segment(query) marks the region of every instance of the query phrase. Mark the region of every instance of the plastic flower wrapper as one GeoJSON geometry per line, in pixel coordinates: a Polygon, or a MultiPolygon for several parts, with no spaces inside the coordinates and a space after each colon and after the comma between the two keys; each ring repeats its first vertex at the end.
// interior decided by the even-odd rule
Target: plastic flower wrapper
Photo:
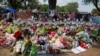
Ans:
{"type": "Polygon", "coordinates": [[[12,45],[12,44],[15,39],[13,36],[13,34],[6,33],[5,36],[6,34],[7,39],[6,44],[8,45],[12,45]]]}
{"type": "Polygon", "coordinates": [[[98,30],[95,28],[94,28],[91,33],[92,36],[97,36],[98,34],[98,30]]]}
{"type": "Polygon", "coordinates": [[[0,25],[2,25],[2,21],[0,21],[0,25]]]}
{"type": "Polygon", "coordinates": [[[79,32],[83,30],[82,27],[78,27],[76,30],[76,32],[79,32]]]}
{"type": "Polygon", "coordinates": [[[54,43],[55,42],[57,37],[53,37],[50,41],[50,43],[54,43]]]}
{"type": "Polygon", "coordinates": [[[85,42],[86,44],[87,40],[86,37],[81,37],[80,41],[85,42]]]}
{"type": "Polygon", "coordinates": [[[7,33],[11,33],[11,26],[10,25],[6,27],[5,30],[7,33]]]}
{"type": "Polygon", "coordinates": [[[46,28],[44,27],[41,28],[41,33],[44,34],[46,33],[46,28]]]}
{"type": "Polygon", "coordinates": [[[26,42],[24,46],[23,55],[24,56],[29,52],[30,52],[31,46],[32,44],[30,42],[26,42]]]}
{"type": "Polygon", "coordinates": [[[15,52],[20,52],[21,47],[23,43],[23,41],[17,41],[15,47],[13,48],[17,51],[15,52]]]}
{"type": "Polygon", "coordinates": [[[73,41],[73,37],[71,36],[67,36],[67,38],[66,38],[68,42],[72,42],[73,41]]]}
{"type": "Polygon", "coordinates": [[[37,54],[38,50],[37,46],[36,45],[38,44],[33,43],[30,51],[30,56],[37,54]]]}
{"type": "Polygon", "coordinates": [[[67,42],[65,38],[63,37],[58,37],[53,45],[53,48],[56,49],[65,48],[65,47],[67,44],[67,42]]]}
{"type": "Polygon", "coordinates": [[[12,29],[13,32],[16,32],[18,30],[18,26],[13,26],[12,29]]]}

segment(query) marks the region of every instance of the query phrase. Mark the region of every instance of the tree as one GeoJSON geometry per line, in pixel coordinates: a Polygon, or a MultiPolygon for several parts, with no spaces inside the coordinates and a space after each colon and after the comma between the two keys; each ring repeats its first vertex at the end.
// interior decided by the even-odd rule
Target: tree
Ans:
{"type": "Polygon", "coordinates": [[[29,3],[27,7],[29,7],[31,9],[35,9],[39,3],[38,0],[28,0],[29,3]]]}
{"type": "Polygon", "coordinates": [[[61,7],[60,6],[56,6],[57,11],[60,12],[61,11],[61,7]]]}
{"type": "Polygon", "coordinates": [[[22,9],[29,9],[27,8],[32,9],[36,8],[37,3],[38,5],[38,0],[8,0],[8,8],[9,6],[14,8],[17,9],[21,8],[22,9]],[[24,7],[23,5],[24,3],[24,7]]]}
{"type": "Polygon", "coordinates": [[[39,5],[40,7],[40,11],[48,12],[46,11],[48,11],[49,5],[45,4],[43,5],[39,5]]]}
{"type": "Polygon", "coordinates": [[[90,12],[93,14],[100,14],[100,12],[96,9],[94,9],[90,12]]]}
{"type": "Polygon", "coordinates": [[[8,7],[13,7],[11,8],[17,9],[22,8],[22,6],[21,1],[23,0],[8,0],[8,5],[7,3],[8,7]]]}
{"type": "Polygon", "coordinates": [[[59,12],[66,12],[65,8],[64,10],[65,6],[63,6],[59,7],[61,6],[56,6],[56,10],[59,12]]]}
{"type": "Polygon", "coordinates": [[[3,0],[0,0],[1,3],[3,0]]]}
{"type": "Polygon", "coordinates": [[[92,3],[96,8],[100,13],[100,5],[99,7],[100,3],[100,0],[84,0],[82,1],[86,4],[88,4],[92,3]]]}
{"type": "Polygon", "coordinates": [[[3,8],[1,6],[0,9],[0,15],[2,12],[3,8]]]}
{"type": "Polygon", "coordinates": [[[0,5],[0,14],[3,9],[2,4],[3,0],[0,0],[1,5],[0,3],[1,7],[0,5]]]}
{"type": "Polygon", "coordinates": [[[68,3],[65,7],[64,5],[64,10],[65,8],[66,12],[76,12],[77,14],[78,10],[77,7],[78,9],[78,3],[76,2],[73,3],[68,3]]]}

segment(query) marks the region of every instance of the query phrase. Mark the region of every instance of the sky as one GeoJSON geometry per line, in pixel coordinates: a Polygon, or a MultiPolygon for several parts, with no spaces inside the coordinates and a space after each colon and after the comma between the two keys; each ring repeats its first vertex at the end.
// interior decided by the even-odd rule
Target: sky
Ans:
{"type": "MultiPolygon", "coordinates": [[[[79,6],[78,10],[81,12],[91,12],[92,9],[95,8],[92,4],[86,5],[85,6],[82,2],[82,0],[57,0],[57,5],[62,6],[63,6],[71,2],[78,2],[79,6]]],[[[44,4],[43,0],[39,0],[40,5],[41,4],[44,4]]],[[[45,4],[48,4],[48,1],[46,1],[45,4]]]]}

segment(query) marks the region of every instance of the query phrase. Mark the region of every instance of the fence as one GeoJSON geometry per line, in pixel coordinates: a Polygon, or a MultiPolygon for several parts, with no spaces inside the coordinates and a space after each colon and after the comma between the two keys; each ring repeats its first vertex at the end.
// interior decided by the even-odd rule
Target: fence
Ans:
{"type": "Polygon", "coordinates": [[[99,24],[100,24],[100,16],[94,16],[96,17],[92,17],[93,22],[99,24]]]}

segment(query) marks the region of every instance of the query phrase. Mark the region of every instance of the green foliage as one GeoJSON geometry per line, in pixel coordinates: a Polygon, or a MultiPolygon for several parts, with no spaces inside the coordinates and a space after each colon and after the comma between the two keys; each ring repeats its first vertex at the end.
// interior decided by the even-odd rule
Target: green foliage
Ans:
{"type": "MultiPolygon", "coordinates": [[[[6,3],[7,7],[12,7],[16,9],[28,9],[26,8],[32,9],[36,8],[37,4],[38,4],[38,0],[27,0],[28,2],[27,6],[26,3],[25,3],[20,0],[10,0],[12,1],[8,1],[7,5],[6,3]],[[24,5],[25,6],[22,5],[23,3],[24,5]]],[[[1,0],[0,0],[1,3],[3,1],[1,0]]]]}
{"type": "MultiPolygon", "coordinates": [[[[16,9],[27,9],[27,8],[31,9],[31,10],[36,8],[39,3],[38,4],[38,0],[27,0],[28,2],[27,6],[26,3],[25,3],[20,0],[11,0],[11,1],[7,3],[8,7],[12,7],[16,9]],[[26,4],[23,6],[22,3],[26,4]]],[[[77,7],[78,9],[78,3],[74,2],[76,3],[70,3],[65,6],[61,6],[60,8],[60,6],[56,6],[58,12],[78,12],[77,7]]],[[[55,9],[55,6],[57,1],[55,0],[49,0],[48,3],[49,1],[49,5],[45,4],[43,5],[39,5],[40,7],[40,11],[42,11],[47,12],[50,6],[51,9],[55,9]],[[51,4],[51,2],[52,2],[52,3],[51,4]]],[[[0,0],[1,1],[3,0],[0,0]]]]}
{"type": "Polygon", "coordinates": [[[45,4],[44,5],[40,5],[40,11],[42,11],[47,12],[49,7],[49,5],[45,4]]]}
{"type": "Polygon", "coordinates": [[[93,3],[96,2],[94,3],[99,3],[100,1],[100,0],[82,0],[85,4],[93,3]]]}
{"type": "MultiPolygon", "coordinates": [[[[40,10],[41,11],[47,12],[49,8],[49,5],[45,4],[41,4],[40,6],[39,4],[40,10]]],[[[65,10],[65,6],[61,6],[60,8],[60,6],[56,6],[56,10],[59,12],[67,12],[65,10]]]]}
{"type": "Polygon", "coordinates": [[[60,6],[56,6],[57,11],[60,12],[67,12],[65,10],[65,6],[61,6],[60,8],[60,6]]]}
{"type": "Polygon", "coordinates": [[[94,9],[90,12],[93,14],[99,14],[100,12],[96,9],[94,9]]]}
{"type": "MultiPolygon", "coordinates": [[[[0,13],[1,15],[1,10],[4,8],[0,7],[0,13]]],[[[0,4],[2,1],[4,0],[0,0],[0,4]]]]}
{"type": "Polygon", "coordinates": [[[8,5],[6,6],[11,7],[16,9],[23,8],[22,3],[21,5],[21,1],[17,0],[12,0],[6,4],[8,5]]]}
{"type": "Polygon", "coordinates": [[[98,11],[100,11],[100,5],[99,7],[100,3],[100,0],[81,0],[86,4],[90,4],[91,3],[95,6],[98,11]]]}
{"type": "MultiPolygon", "coordinates": [[[[56,10],[59,12],[78,12],[77,7],[78,9],[78,3],[74,2],[76,3],[70,3],[64,6],[56,6],[56,10]]],[[[49,5],[46,4],[42,5],[41,3],[40,7],[40,11],[42,11],[47,12],[49,8],[49,5]]]]}
{"type": "Polygon", "coordinates": [[[0,0],[1,3],[3,0],[0,0]]]}
{"type": "Polygon", "coordinates": [[[1,12],[1,11],[4,9],[0,7],[0,14],[1,12]]]}
{"type": "Polygon", "coordinates": [[[28,0],[29,3],[27,7],[31,9],[35,9],[36,8],[38,4],[38,0],[28,0]]]}
{"type": "Polygon", "coordinates": [[[64,8],[66,12],[78,12],[78,8],[77,10],[78,6],[78,3],[76,2],[72,3],[68,3],[64,8]]]}

